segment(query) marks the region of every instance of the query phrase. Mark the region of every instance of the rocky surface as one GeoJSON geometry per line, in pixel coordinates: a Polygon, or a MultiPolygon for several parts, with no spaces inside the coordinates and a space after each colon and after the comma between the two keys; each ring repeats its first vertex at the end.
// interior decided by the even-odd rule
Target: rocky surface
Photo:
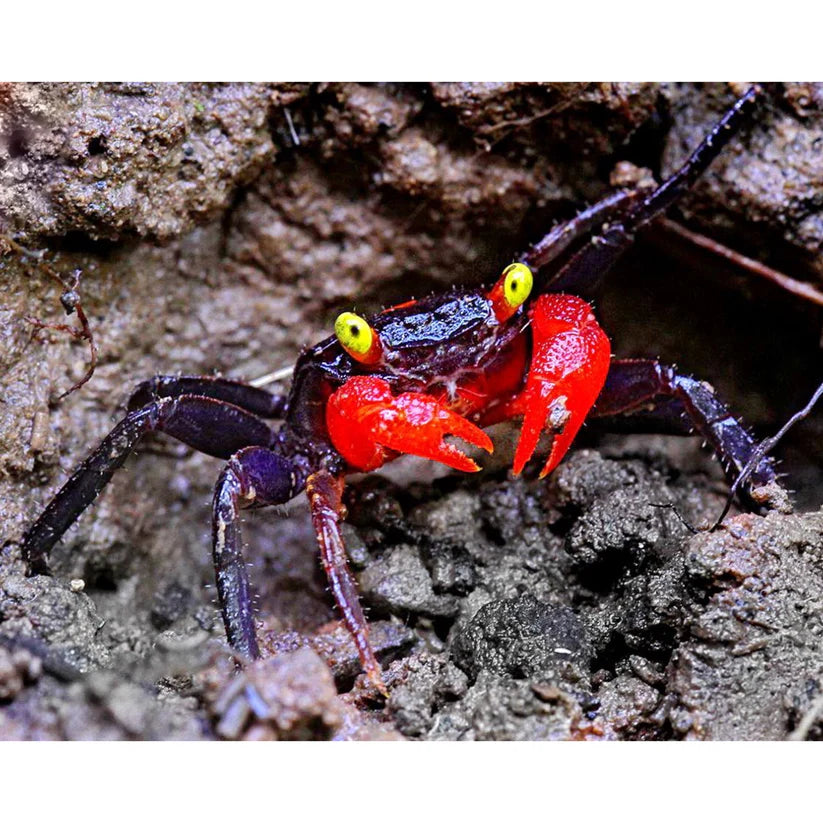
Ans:
{"type": "MultiPolygon", "coordinates": [[[[464,739],[645,738],[779,739],[791,734],[820,737],[820,514],[737,515],[715,534],[692,535],[683,523],[706,524],[722,508],[724,483],[716,467],[687,439],[583,435],[578,448],[547,482],[507,475],[504,446],[479,477],[429,476],[419,461],[407,460],[393,479],[367,478],[352,484],[347,537],[391,695],[386,702],[359,676],[356,655],[325,590],[303,501],[249,515],[245,527],[267,658],[236,677],[213,600],[207,505],[220,463],[158,438],[146,443],[54,551],[54,577],[25,577],[18,549],[23,530],[88,450],[109,430],[132,386],[154,373],[219,373],[251,379],[291,363],[302,346],[326,335],[340,307],[368,310],[454,284],[487,280],[547,227],[603,193],[619,161],[666,172],[682,159],[740,87],[642,84],[500,84],[404,85],[4,85],[0,90],[0,230],[42,257],[2,248],[0,328],[0,738],[464,739]],[[101,353],[92,381],[62,401],[57,398],[85,373],[89,350],[60,331],[36,331],[26,317],[68,323],[47,265],[68,280],[80,270],[79,293],[101,353]]],[[[717,265],[652,229],[613,277],[597,304],[620,355],[660,355],[713,382],[749,422],[770,432],[806,399],[819,374],[819,309],[717,265]]],[[[679,211],[689,225],[810,282],[820,281],[822,183],[815,153],[823,132],[818,86],[771,86],[753,125],[711,168],[679,211]]],[[[810,419],[782,451],[802,507],[820,507],[819,423],[810,419]]]]}

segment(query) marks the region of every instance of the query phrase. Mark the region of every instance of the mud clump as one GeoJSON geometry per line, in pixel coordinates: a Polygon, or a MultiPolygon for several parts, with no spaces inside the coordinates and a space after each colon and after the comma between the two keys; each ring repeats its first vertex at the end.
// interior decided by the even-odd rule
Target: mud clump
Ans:
{"type": "Polygon", "coordinates": [[[24,686],[36,682],[42,673],[42,661],[24,649],[17,649],[13,651],[0,647],[0,703],[7,702],[13,699],[23,690],[24,686]]]}
{"type": "MultiPolygon", "coordinates": [[[[684,571],[688,586],[708,599],[699,609],[691,602],[686,622],[687,634],[673,656],[669,684],[678,701],[671,711],[672,727],[680,734],[707,739],[776,739],[793,730],[818,700],[822,689],[819,662],[823,633],[823,583],[820,572],[823,517],[818,513],[795,517],[772,515],[763,520],[747,515],[736,517],[722,533],[697,536],[689,542],[684,571]]],[[[822,730],[819,721],[808,733],[819,736],[822,730]]]]}
{"type": "Polygon", "coordinates": [[[225,673],[225,683],[221,686],[207,682],[205,698],[209,712],[215,718],[217,736],[229,739],[317,739],[330,738],[343,721],[343,710],[331,673],[318,655],[307,648],[252,663],[237,677],[231,669],[225,673]]]}
{"type": "Polygon", "coordinates": [[[584,630],[576,616],[570,609],[563,607],[548,609],[531,595],[527,594],[513,600],[498,600],[483,606],[455,637],[451,649],[454,660],[474,681],[481,671],[510,675],[513,679],[558,678],[558,668],[576,668],[575,676],[581,680],[588,671],[592,651],[587,646],[584,630]]]}

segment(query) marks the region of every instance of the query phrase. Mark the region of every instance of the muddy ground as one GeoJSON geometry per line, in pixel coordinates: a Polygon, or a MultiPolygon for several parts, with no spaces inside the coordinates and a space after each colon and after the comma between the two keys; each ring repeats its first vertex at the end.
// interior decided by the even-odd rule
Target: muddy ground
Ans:
{"type": "MultiPolygon", "coordinates": [[[[217,373],[251,379],[290,364],[303,346],[325,336],[340,308],[371,309],[457,283],[486,281],[548,227],[604,193],[627,161],[662,175],[674,168],[744,85],[577,84],[215,85],[11,85],[0,88],[0,228],[67,277],[82,271],[79,292],[101,353],[95,375],[81,390],[58,399],[85,371],[89,350],[63,333],[36,331],[26,317],[65,323],[59,289],[38,262],[8,249],[0,260],[0,739],[246,738],[439,739],[774,739],[823,736],[823,547],[821,414],[797,429],[779,451],[799,513],[735,514],[718,533],[692,535],[683,522],[708,524],[722,508],[726,486],[717,464],[689,439],[587,432],[549,480],[507,473],[513,429],[497,429],[498,451],[479,476],[455,476],[410,459],[351,483],[346,536],[390,689],[388,702],[367,687],[324,585],[303,500],[248,516],[245,526],[266,659],[235,676],[211,589],[208,501],[221,463],[159,438],[146,443],[54,551],[54,576],[25,578],[18,547],[24,528],[120,413],[131,386],[155,373],[217,373]]],[[[771,433],[806,400],[821,375],[820,307],[744,274],[656,226],[644,233],[596,302],[619,355],[656,355],[710,381],[758,433],[771,433]]],[[[771,86],[751,128],[729,147],[672,217],[811,284],[823,287],[823,85],[785,84],[771,86]]]]}

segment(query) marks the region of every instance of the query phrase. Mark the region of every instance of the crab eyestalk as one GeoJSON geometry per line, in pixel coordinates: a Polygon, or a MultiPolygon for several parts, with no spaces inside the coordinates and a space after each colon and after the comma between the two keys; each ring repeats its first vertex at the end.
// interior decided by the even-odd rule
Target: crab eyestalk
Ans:
{"type": "Polygon", "coordinates": [[[379,336],[371,327],[366,320],[352,312],[344,312],[338,316],[335,322],[335,334],[338,340],[349,355],[359,362],[365,365],[373,365],[379,362],[383,357],[382,347],[379,336]]]}
{"type": "Polygon", "coordinates": [[[518,262],[506,267],[497,282],[488,295],[498,322],[502,323],[508,320],[528,298],[532,290],[534,281],[531,269],[525,264],[518,262]]]}

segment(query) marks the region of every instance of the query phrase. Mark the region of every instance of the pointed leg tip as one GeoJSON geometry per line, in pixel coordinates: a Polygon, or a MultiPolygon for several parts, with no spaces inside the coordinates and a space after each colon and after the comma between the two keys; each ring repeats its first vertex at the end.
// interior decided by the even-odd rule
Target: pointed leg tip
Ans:
{"type": "Polygon", "coordinates": [[[378,668],[373,668],[369,667],[366,672],[369,681],[384,698],[388,698],[389,694],[388,689],[383,679],[381,670],[378,668]]]}

